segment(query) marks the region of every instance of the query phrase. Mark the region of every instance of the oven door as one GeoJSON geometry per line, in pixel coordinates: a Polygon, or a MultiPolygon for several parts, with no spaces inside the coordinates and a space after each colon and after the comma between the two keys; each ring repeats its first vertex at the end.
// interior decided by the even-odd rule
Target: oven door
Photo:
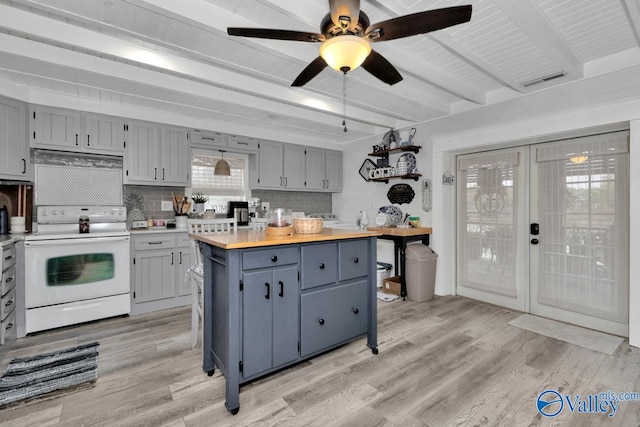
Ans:
{"type": "Polygon", "coordinates": [[[93,238],[42,240],[25,241],[25,297],[26,309],[129,293],[130,289],[130,237],[126,236],[93,238]]]}

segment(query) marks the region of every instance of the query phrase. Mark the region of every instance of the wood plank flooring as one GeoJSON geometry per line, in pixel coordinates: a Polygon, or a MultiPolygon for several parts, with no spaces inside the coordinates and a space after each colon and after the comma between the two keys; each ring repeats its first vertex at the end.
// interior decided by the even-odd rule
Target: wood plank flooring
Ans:
{"type": "Polygon", "coordinates": [[[96,340],[100,342],[98,381],[92,389],[0,410],[0,425],[14,426],[244,426],[535,426],[542,425],[591,426],[640,426],[640,401],[621,402],[613,419],[601,414],[571,413],[567,408],[555,418],[542,418],[535,406],[537,395],[545,389],[554,389],[564,394],[585,396],[602,392],[640,392],[640,350],[623,341],[613,357],[508,325],[519,313],[461,297],[447,296],[423,303],[396,300],[390,303],[379,302],[379,355],[373,355],[362,338],[336,350],[241,387],[239,415],[233,416],[224,409],[225,383],[218,370],[212,378],[201,371],[201,345],[192,350],[189,339],[190,309],[186,307],[137,316],[116,318],[35,334],[0,348],[0,367],[3,371],[11,358],[64,348],[96,340]]]}

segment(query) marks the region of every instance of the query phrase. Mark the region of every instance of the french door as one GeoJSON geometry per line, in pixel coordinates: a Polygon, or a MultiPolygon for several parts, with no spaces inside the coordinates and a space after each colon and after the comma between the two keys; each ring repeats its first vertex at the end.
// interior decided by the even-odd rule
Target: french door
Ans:
{"type": "Polygon", "coordinates": [[[457,293],[462,295],[522,311],[623,336],[628,336],[629,231],[628,132],[617,132],[563,141],[461,156],[458,161],[457,293]]]}

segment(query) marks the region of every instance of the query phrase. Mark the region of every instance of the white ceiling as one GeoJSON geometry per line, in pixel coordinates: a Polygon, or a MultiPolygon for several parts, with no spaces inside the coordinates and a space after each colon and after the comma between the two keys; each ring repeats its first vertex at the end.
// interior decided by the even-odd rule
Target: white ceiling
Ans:
{"type": "Polygon", "coordinates": [[[640,0],[361,0],[361,7],[373,23],[419,11],[465,4],[473,4],[472,21],[425,35],[377,43],[372,47],[387,58],[403,75],[404,81],[389,87],[360,68],[347,74],[347,132],[342,132],[342,74],[327,68],[303,88],[290,88],[290,83],[318,54],[319,44],[230,37],[225,33],[228,26],[279,28],[315,32],[329,8],[327,0],[0,0],[0,93],[26,93],[25,100],[73,108],[93,106],[96,111],[142,118],[159,115],[176,124],[238,134],[315,145],[327,144],[337,146],[386,132],[390,128],[404,128],[437,120],[553,87],[639,65],[640,0]]]}

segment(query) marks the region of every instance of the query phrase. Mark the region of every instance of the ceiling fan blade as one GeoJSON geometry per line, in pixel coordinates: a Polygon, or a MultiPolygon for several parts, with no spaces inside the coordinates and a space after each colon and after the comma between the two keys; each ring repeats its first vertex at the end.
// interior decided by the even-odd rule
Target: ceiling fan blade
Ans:
{"type": "Polygon", "coordinates": [[[385,83],[393,85],[403,80],[403,78],[394,66],[380,54],[372,50],[368,57],[363,61],[362,67],[371,74],[385,83]]]}
{"type": "Polygon", "coordinates": [[[426,33],[462,23],[467,22],[471,19],[472,5],[465,5],[432,10],[406,15],[373,24],[366,29],[365,35],[373,42],[391,40],[426,33]]]}
{"type": "Polygon", "coordinates": [[[331,19],[334,24],[340,28],[355,30],[358,23],[360,12],[360,0],[329,0],[331,19]],[[342,17],[348,17],[348,22],[344,19],[339,19],[342,17]]]}
{"type": "Polygon", "coordinates": [[[318,33],[314,33],[288,30],[257,28],[248,28],[230,27],[226,29],[228,34],[234,36],[239,36],[257,38],[283,40],[291,41],[314,42],[321,42],[325,40],[325,36],[318,33]]]}
{"type": "Polygon", "coordinates": [[[315,60],[310,63],[298,76],[290,86],[296,87],[303,86],[311,80],[317,75],[325,68],[328,66],[324,59],[319,55],[315,60]]]}

